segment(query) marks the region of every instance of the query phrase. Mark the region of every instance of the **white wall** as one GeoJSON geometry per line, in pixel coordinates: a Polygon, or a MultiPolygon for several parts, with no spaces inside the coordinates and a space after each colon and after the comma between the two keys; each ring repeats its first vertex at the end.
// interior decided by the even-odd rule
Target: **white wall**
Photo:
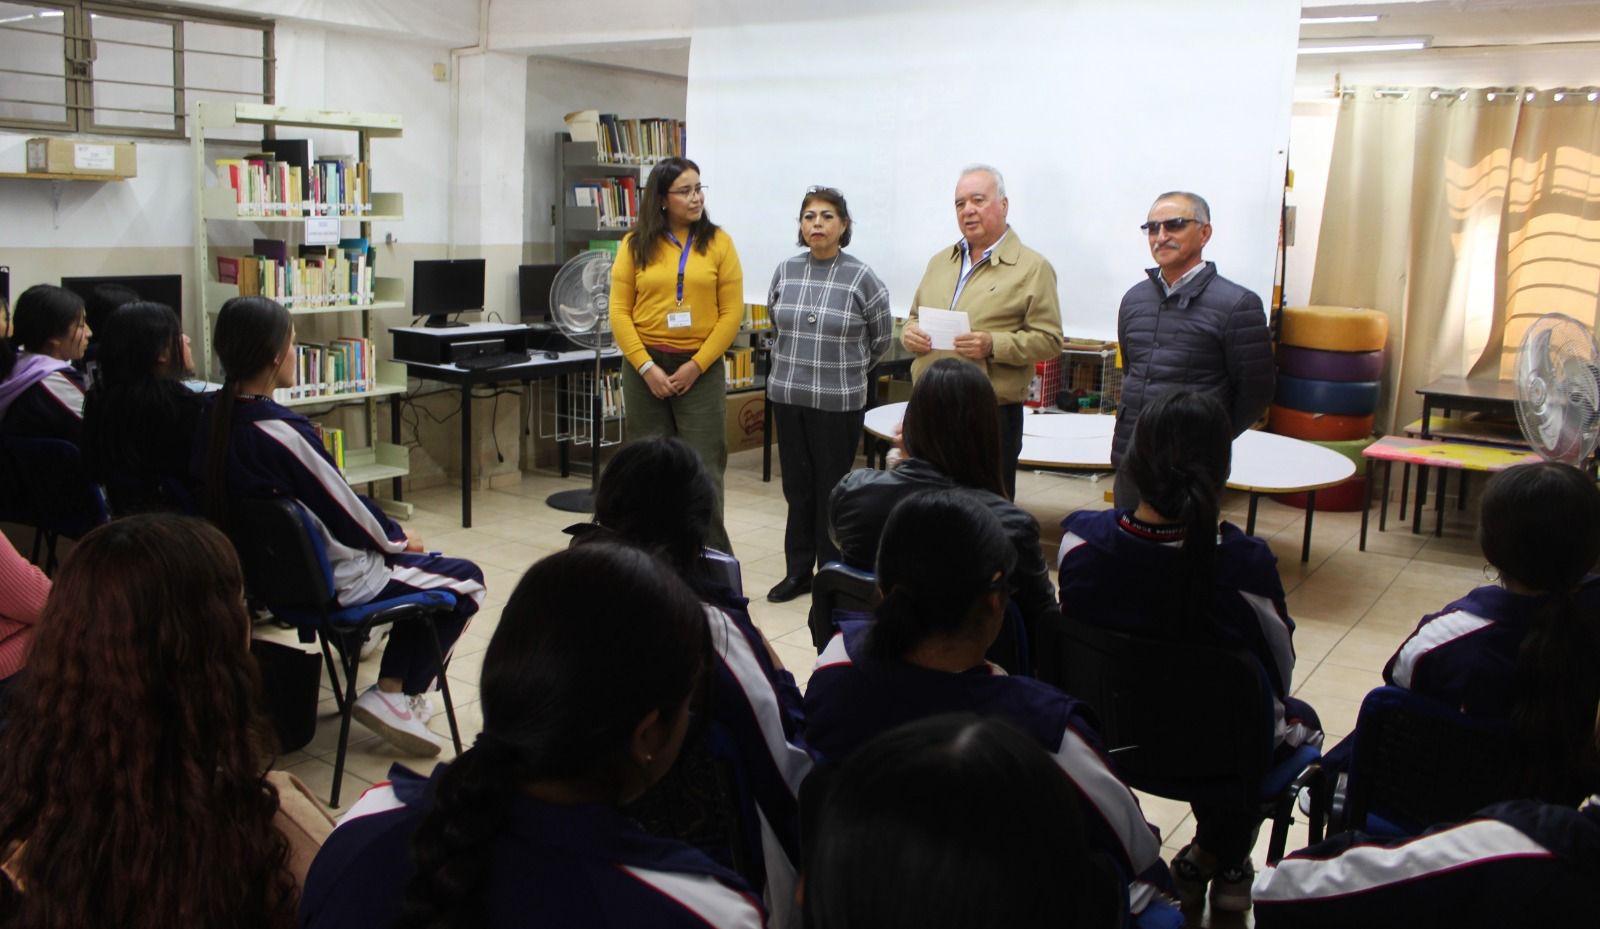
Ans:
{"type": "Polygon", "coordinates": [[[1113,337],[1119,299],[1151,263],[1146,237],[1137,228],[1158,192],[1192,189],[1210,199],[1217,228],[1207,253],[1226,275],[1266,297],[1272,282],[1294,63],[1297,9],[1278,0],[1241,0],[1225,5],[1172,0],[1129,0],[1120,4],[1013,2],[998,16],[993,8],[953,2],[818,0],[806,5],[703,0],[696,6],[689,79],[689,152],[704,168],[710,214],[729,229],[744,261],[747,300],[761,301],[773,267],[794,251],[795,214],[806,186],[823,183],[844,189],[859,225],[851,249],[884,277],[897,307],[906,308],[930,255],[958,240],[951,198],[961,165],[983,160],[1005,171],[1014,229],[1057,267],[1065,330],[1077,336],[1113,337]]]}
{"type": "Polygon", "coordinates": [[[1308,303],[1338,107],[1330,92],[1337,80],[1345,86],[1366,85],[1409,87],[1483,87],[1506,86],[1545,88],[1600,85],[1600,44],[1585,43],[1566,46],[1498,47],[1429,50],[1414,53],[1374,54],[1359,56],[1309,56],[1300,58],[1295,80],[1295,110],[1291,125],[1290,157],[1297,184],[1288,201],[1298,207],[1296,245],[1288,249],[1287,298],[1290,306],[1308,303]]]}
{"type": "MultiPolygon", "coordinates": [[[[407,219],[383,229],[411,241],[444,243],[447,233],[445,173],[449,158],[449,84],[432,80],[432,63],[448,59],[448,50],[297,25],[283,25],[277,30],[278,102],[291,106],[400,113],[406,130],[403,139],[374,141],[374,189],[404,191],[407,219]]],[[[193,242],[193,170],[188,142],[138,140],[138,177],[124,182],[52,184],[25,180],[0,181],[0,247],[45,248],[189,247],[193,242]]],[[[33,133],[0,131],[0,171],[23,171],[23,143],[33,133]]],[[[315,134],[318,153],[353,152],[354,135],[347,133],[315,134]]],[[[240,149],[219,150],[215,157],[226,157],[240,149]]]]}
{"type": "Polygon", "coordinates": [[[295,22],[350,31],[365,32],[450,47],[468,46],[477,42],[480,0],[169,0],[179,6],[199,10],[272,19],[280,23],[295,22]]]}
{"type": "MultiPolygon", "coordinates": [[[[531,53],[562,48],[609,47],[622,43],[680,40],[690,34],[693,0],[653,0],[643,3],[632,0],[591,0],[581,3],[570,0],[501,0],[490,4],[489,25],[490,47],[496,50],[531,53]]],[[[757,0],[748,0],[752,8],[761,5],[757,0]]]]}
{"type": "MultiPolygon", "coordinates": [[[[528,60],[526,87],[526,241],[537,246],[554,244],[555,232],[550,213],[559,194],[554,134],[564,130],[563,116],[571,111],[594,109],[630,117],[685,118],[687,83],[684,79],[554,59],[534,57],[528,60]]],[[[693,146],[694,128],[689,126],[689,140],[693,146]]]]}

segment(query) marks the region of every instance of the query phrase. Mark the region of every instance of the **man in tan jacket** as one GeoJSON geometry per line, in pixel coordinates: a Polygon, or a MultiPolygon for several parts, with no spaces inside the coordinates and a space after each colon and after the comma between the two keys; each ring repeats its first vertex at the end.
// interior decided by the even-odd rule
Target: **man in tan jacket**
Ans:
{"type": "Polygon", "coordinates": [[[986,369],[998,400],[1007,494],[1014,498],[1017,463],[1022,443],[1022,408],[1036,363],[1058,357],[1063,345],[1056,275],[1048,261],[1024,244],[1007,223],[1009,205],[1000,171],[987,165],[971,165],[962,171],[955,191],[955,211],[963,239],[933,256],[913,298],[910,317],[901,336],[905,349],[919,356],[911,367],[914,381],[931,362],[946,356],[958,356],[986,369]],[[966,311],[972,332],[955,337],[954,351],[935,351],[928,333],[918,324],[921,307],[966,311]]]}

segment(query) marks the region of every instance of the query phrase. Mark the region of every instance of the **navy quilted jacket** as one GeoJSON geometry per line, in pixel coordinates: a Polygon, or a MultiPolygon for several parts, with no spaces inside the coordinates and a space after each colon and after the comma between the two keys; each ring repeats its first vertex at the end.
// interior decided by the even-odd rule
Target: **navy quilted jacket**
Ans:
{"type": "Polygon", "coordinates": [[[1273,397],[1275,370],[1269,331],[1260,297],[1216,273],[1215,262],[1206,262],[1203,270],[1172,294],[1165,295],[1155,267],[1147,270],[1148,278],[1131,288],[1122,299],[1118,321],[1118,339],[1123,357],[1124,376],[1112,450],[1112,465],[1119,465],[1142,407],[1164,393],[1179,387],[1213,394],[1229,410],[1235,435],[1243,432],[1261,416],[1273,397]]]}

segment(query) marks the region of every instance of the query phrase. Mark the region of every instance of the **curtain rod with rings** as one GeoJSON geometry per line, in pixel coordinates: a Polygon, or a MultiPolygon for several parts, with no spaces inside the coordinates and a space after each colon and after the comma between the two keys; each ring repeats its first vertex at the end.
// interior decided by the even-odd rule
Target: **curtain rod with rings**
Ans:
{"type": "MultiPolygon", "coordinates": [[[[1456,88],[1430,87],[1376,87],[1369,90],[1376,99],[1407,99],[1414,93],[1426,92],[1429,99],[1434,101],[1467,100],[1476,94],[1481,94],[1486,102],[1509,102],[1521,98],[1525,103],[1544,98],[1556,103],[1600,102],[1600,88],[1592,86],[1547,88],[1515,87],[1456,88]]],[[[1347,99],[1355,98],[1357,87],[1335,87],[1335,95],[1347,99]]]]}

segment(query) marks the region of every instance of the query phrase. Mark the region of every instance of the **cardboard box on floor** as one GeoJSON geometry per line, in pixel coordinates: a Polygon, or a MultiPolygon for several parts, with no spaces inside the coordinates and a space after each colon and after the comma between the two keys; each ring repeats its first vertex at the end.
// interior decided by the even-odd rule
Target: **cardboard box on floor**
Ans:
{"type": "Polygon", "coordinates": [[[729,393],[727,400],[725,427],[725,436],[728,452],[732,453],[761,447],[765,419],[767,414],[765,393],[759,390],[729,393]]]}

